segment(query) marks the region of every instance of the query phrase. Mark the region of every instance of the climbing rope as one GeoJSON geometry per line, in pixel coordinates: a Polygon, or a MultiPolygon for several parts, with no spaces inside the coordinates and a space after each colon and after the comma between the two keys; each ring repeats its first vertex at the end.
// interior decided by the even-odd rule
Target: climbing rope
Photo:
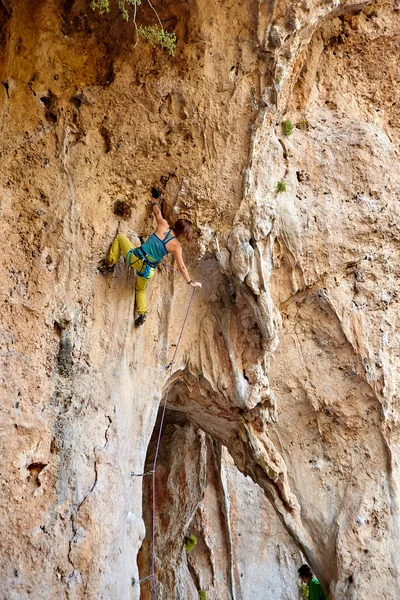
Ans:
{"type": "MultiPolygon", "coordinates": [[[[149,581],[153,581],[153,588],[154,600],[158,599],[156,586],[155,567],[155,545],[156,523],[156,470],[165,415],[170,389],[171,380],[173,372],[173,367],[187,321],[196,288],[193,288],[182,326],[171,361],[168,365],[169,372],[166,392],[158,435],[154,461],[152,470],[139,474],[132,472],[131,477],[140,477],[152,475],[152,550],[151,575],[142,579],[136,580],[135,583],[139,583],[149,581]]],[[[182,277],[182,275],[172,267],[165,263],[160,263],[162,264],[177,274],[182,277]]]]}
{"type": "Polygon", "coordinates": [[[171,381],[175,359],[181,341],[188,317],[196,288],[193,288],[181,330],[177,342],[173,356],[169,366],[169,373],[166,392],[158,436],[153,466],[152,481],[152,574],[153,586],[154,600],[157,600],[157,596],[155,572],[155,552],[156,512],[156,469],[164,421],[170,388],[171,381]]]}
{"type": "Polygon", "coordinates": [[[161,260],[159,264],[164,266],[166,267],[181,277],[183,277],[181,273],[166,263],[162,261],[161,260]]]}

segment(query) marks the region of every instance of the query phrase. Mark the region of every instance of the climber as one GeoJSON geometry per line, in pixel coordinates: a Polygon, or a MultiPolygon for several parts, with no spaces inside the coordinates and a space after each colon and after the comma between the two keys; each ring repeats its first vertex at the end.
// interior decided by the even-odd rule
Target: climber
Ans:
{"type": "Polygon", "coordinates": [[[164,256],[168,253],[172,253],[176,260],[178,269],[187,283],[193,288],[202,287],[202,283],[193,281],[189,275],[182,256],[182,248],[178,238],[183,238],[190,242],[192,235],[192,223],[186,219],[178,219],[172,229],[163,217],[158,202],[152,202],[152,210],[157,222],[156,230],[140,247],[135,248],[126,236],[119,234],[115,237],[107,257],[98,263],[98,270],[103,274],[112,272],[122,253],[127,264],[135,268],[137,273],[135,289],[136,306],[138,317],[135,322],[136,325],[143,325],[147,314],[146,289],[148,284],[154,274],[154,270],[164,256]]]}
{"type": "Polygon", "coordinates": [[[303,564],[298,570],[301,582],[307,586],[305,589],[306,595],[302,593],[302,597],[308,598],[308,600],[327,600],[326,596],[319,581],[314,577],[310,567],[306,564],[303,564]]]}

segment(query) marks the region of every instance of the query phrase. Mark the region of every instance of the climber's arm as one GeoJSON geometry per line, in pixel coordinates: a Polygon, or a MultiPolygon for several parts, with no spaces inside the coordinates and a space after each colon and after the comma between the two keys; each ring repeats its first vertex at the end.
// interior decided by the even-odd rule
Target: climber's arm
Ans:
{"type": "Polygon", "coordinates": [[[202,283],[192,281],[190,277],[186,267],[183,260],[182,252],[182,248],[179,242],[175,241],[171,242],[173,246],[170,251],[171,251],[175,258],[179,271],[182,275],[186,282],[192,287],[202,287],[202,283]]]}
{"type": "Polygon", "coordinates": [[[157,223],[157,227],[161,226],[170,228],[169,227],[169,225],[162,215],[160,208],[158,204],[153,202],[152,207],[153,215],[155,216],[157,223]]]}

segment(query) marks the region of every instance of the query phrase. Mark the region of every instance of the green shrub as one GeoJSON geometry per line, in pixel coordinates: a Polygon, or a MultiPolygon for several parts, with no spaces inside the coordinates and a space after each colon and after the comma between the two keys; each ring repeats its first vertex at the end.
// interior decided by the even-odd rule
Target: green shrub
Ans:
{"type": "MultiPolygon", "coordinates": [[[[128,9],[129,5],[137,7],[141,5],[141,0],[116,0],[119,8],[121,12],[124,19],[128,21],[129,17],[128,9]]],[[[94,10],[98,9],[100,14],[108,13],[110,11],[109,0],[91,0],[90,6],[94,10]]]]}
{"type": "Polygon", "coordinates": [[[207,600],[206,593],[204,590],[199,590],[199,600],[207,600]]]}
{"type": "Polygon", "coordinates": [[[280,181],[278,181],[277,184],[277,189],[278,193],[285,192],[286,190],[286,184],[284,182],[280,181]]]}
{"type": "Polygon", "coordinates": [[[138,35],[144,38],[153,46],[159,45],[160,46],[167,51],[170,56],[173,56],[176,47],[176,43],[177,39],[175,34],[164,30],[161,26],[157,25],[152,26],[139,26],[138,31],[138,35]]]}
{"type": "Polygon", "coordinates": [[[282,129],[284,134],[288,136],[289,135],[293,132],[294,126],[291,120],[286,120],[282,122],[282,129]]]}
{"type": "MultiPolygon", "coordinates": [[[[128,10],[130,6],[135,8],[133,18],[137,35],[142,37],[148,41],[153,46],[160,46],[167,51],[170,56],[173,56],[175,51],[177,38],[175,34],[164,30],[157,12],[151,4],[149,3],[151,7],[154,11],[158,20],[158,24],[150,26],[141,26],[137,27],[136,16],[136,8],[142,5],[142,0],[116,0],[118,6],[123,18],[127,21],[129,20],[129,14],[128,10]]],[[[91,0],[90,5],[93,10],[98,10],[100,14],[104,14],[110,12],[110,0],[91,0]]]]}
{"type": "Polygon", "coordinates": [[[187,553],[189,553],[197,544],[197,537],[193,534],[191,534],[191,535],[185,538],[185,548],[187,553]]]}

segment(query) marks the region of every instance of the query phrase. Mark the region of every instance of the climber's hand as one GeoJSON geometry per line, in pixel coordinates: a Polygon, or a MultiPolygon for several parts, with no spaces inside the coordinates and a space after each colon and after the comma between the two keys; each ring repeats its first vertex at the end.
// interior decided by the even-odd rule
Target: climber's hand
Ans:
{"type": "Polygon", "coordinates": [[[190,284],[190,286],[194,288],[199,287],[197,288],[202,288],[202,286],[201,282],[196,282],[192,281],[190,284]]]}

